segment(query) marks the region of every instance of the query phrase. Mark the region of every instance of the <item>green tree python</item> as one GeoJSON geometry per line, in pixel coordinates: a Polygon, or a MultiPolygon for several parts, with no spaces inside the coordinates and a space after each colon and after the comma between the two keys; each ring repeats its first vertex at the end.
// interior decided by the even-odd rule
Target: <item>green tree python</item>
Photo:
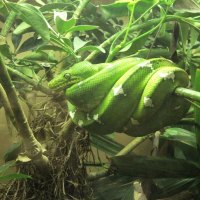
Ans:
{"type": "Polygon", "coordinates": [[[75,124],[86,129],[91,132],[99,134],[108,134],[114,132],[122,132],[132,136],[140,136],[145,135],[169,125],[177,123],[186,113],[189,108],[189,103],[183,98],[172,94],[177,87],[187,87],[189,83],[188,75],[185,71],[169,60],[162,58],[155,58],[147,60],[146,59],[129,57],[117,60],[110,63],[95,64],[85,61],[76,64],[64,71],[49,82],[49,87],[57,91],[64,90],[67,100],[69,114],[75,124]]]}

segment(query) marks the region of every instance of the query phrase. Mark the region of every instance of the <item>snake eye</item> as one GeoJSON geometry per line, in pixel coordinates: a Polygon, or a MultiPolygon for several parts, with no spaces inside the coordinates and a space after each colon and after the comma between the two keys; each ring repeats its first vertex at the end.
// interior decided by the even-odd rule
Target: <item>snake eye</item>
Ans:
{"type": "Polygon", "coordinates": [[[67,74],[64,74],[64,77],[66,80],[70,80],[71,79],[71,75],[69,73],[65,73],[67,74]]]}

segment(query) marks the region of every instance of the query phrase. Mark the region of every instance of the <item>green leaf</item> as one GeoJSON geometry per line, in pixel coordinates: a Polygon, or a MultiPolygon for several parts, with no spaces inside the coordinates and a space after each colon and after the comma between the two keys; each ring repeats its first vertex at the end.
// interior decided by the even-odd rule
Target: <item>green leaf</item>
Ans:
{"type": "Polygon", "coordinates": [[[22,40],[22,35],[21,34],[19,35],[12,34],[12,42],[14,46],[15,50],[19,47],[19,45],[22,40]]]}
{"type": "Polygon", "coordinates": [[[27,55],[23,57],[23,59],[31,61],[35,61],[50,62],[54,63],[58,60],[56,60],[54,52],[50,51],[47,53],[42,51],[38,51],[36,52],[32,52],[27,55]]]}
{"type": "Polygon", "coordinates": [[[43,12],[50,11],[58,9],[64,10],[71,9],[69,10],[74,9],[75,9],[75,6],[73,4],[67,3],[48,3],[50,4],[46,4],[40,8],[40,11],[43,12]]]}
{"type": "Polygon", "coordinates": [[[30,67],[26,66],[19,66],[18,69],[19,71],[28,77],[33,78],[34,74],[33,68],[32,70],[30,67]]]}
{"type": "Polygon", "coordinates": [[[8,162],[0,166],[0,174],[2,174],[8,171],[9,169],[10,168],[14,166],[15,165],[15,161],[11,161],[9,162],[8,162]]]}
{"type": "Polygon", "coordinates": [[[196,0],[176,0],[173,6],[174,10],[180,12],[198,13],[200,12],[200,5],[196,2],[194,1],[196,0]]]}
{"type": "MultiPolygon", "coordinates": [[[[198,150],[200,150],[200,127],[199,129],[200,125],[200,110],[199,108],[195,106],[194,111],[195,122],[199,125],[195,130],[197,142],[198,150]]],[[[197,69],[196,70],[194,85],[194,89],[199,92],[200,92],[200,84],[199,86],[200,78],[200,70],[199,68],[197,69]]],[[[200,106],[200,103],[198,102],[197,101],[197,105],[200,106]]]]}
{"type": "Polygon", "coordinates": [[[9,162],[8,162],[0,166],[0,181],[4,181],[16,179],[24,179],[31,178],[30,176],[23,174],[18,173],[6,174],[11,167],[15,166],[15,161],[11,161],[9,162]]]}
{"type": "Polygon", "coordinates": [[[72,18],[68,20],[64,20],[58,16],[57,16],[55,20],[56,26],[59,33],[62,34],[68,32],[69,29],[75,26],[76,22],[76,19],[72,18]]]}
{"type": "Polygon", "coordinates": [[[101,5],[100,8],[105,17],[108,18],[115,17],[113,18],[117,17],[121,17],[128,16],[128,7],[127,9],[128,2],[116,2],[114,3],[105,5],[101,5]]]}
{"type": "Polygon", "coordinates": [[[190,33],[190,46],[193,47],[196,43],[197,41],[199,36],[199,32],[198,32],[193,28],[191,28],[190,33]]]}
{"type": "Polygon", "coordinates": [[[191,184],[192,186],[195,182],[195,179],[193,178],[190,178],[186,179],[154,179],[154,183],[157,185],[158,189],[152,194],[154,199],[166,198],[179,193],[188,189],[191,189],[191,184]]]}
{"type": "Polygon", "coordinates": [[[29,30],[31,26],[25,22],[23,22],[17,26],[17,28],[12,32],[16,35],[25,34],[23,33],[27,32],[27,30],[29,30]]]}
{"type": "Polygon", "coordinates": [[[25,175],[26,174],[17,173],[19,174],[15,173],[13,173],[11,174],[1,176],[0,174],[0,181],[16,180],[26,179],[28,178],[31,179],[31,176],[25,175]]]}
{"type": "Polygon", "coordinates": [[[103,136],[95,134],[91,134],[90,138],[91,142],[93,145],[94,146],[104,152],[112,156],[116,155],[119,151],[123,149],[124,146],[118,143],[109,136],[110,135],[103,136]]]}
{"type": "Polygon", "coordinates": [[[20,143],[13,143],[6,151],[4,155],[4,158],[5,162],[12,161],[10,160],[15,160],[20,152],[21,150],[22,144],[20,143]]]}
{"type": "Polygon", "coordinates": [[[137,18],[147,10],[153,5],[159,2],[159,0],[150,0],[152,1],[146,0],[142,0],[135,2],[131,1],[127,0],[129,1],[118,1],[114,3],[105,5],[103,5],[99,8],[101,9],[103,13],[106,18],[117,17],[121,17],[128,16],[128,8],[134,9],[134,14],[135,18],[137,18]]]}
{"type": "Polygon", "coordinates": [[[73,27],[69,29],[68,28],[68,32],[72,32],[77,31],[81,32],[86,31],[93,30],[98,28],[98,26],[88,25],[78,25],[73,27]]]}
{"type": "Polygon", "coordinates": [[[33,50],[43,45],[45,43],[41,40],[43,39],[33,38],[35,37],[31,37],[29,38],[25,41],[24,42],[17,51],[17,53],[21,53],[29,50],[33,50]]]}
{"type": "Polygon", "coordinates": [[[105,50],[105,49],[99,46],[94,46],[90,45],[92,46],[85,46],[81,48],[78,49],[77,52],[90,51],[99,51],[103,53],[107,52],[105,50]]]}
{"type": "Polygon", "coordinates": [[[141,0],[137,2],[134,9],[134,15],[135,19],[139,18],[143,13],[149,9],[150,9],[160,1],[158,0],[150,0],[152,1],[146,0],[141,0]]]}
{"type": "Polygon", "coordinates": [[[75,37],[73,43],[75,53],[78,49],[79,49],[86,45],[89,41],[84,41],[79,38],[80,37],[75,37]]]}
{"type": "Polygon", "coordinates": [[[38,4],[42,5],[46,5],[45,4],[42,0],[35,0],[38,4]]]}
{"type": "Polygon", "coordinates": [[[150,50],[151,49],[145,49],[145,48],[140,50],[134,54],[135,57],[148,58],[146,57],[151,58],[157,58],[162,57],[167,58],[169,59],[171,55],[171,52],[170,54],[168,47],[167,49],[161,48],[154,48],[150,50]]]}
{"type": "Polygon", "coordinates": [[[49,28],[50,26],[40,11],[40,10],[33,6],[33,5],[25,3],[19,3],[21,4],[8,2],[6,4],[14,11],[19,14],[19,15],[23,21],[30,25],[42,38],[45,41],[49,41],[50,39],[50,35],[49,28]]]}
{"type": "Polygon", "coordinates": [[[2,44],[4,45],[0,45],[0,51],[2,54],[2,55],[11,60],[12,58],[12,53],[10,51],[10,47],[6,44],[2,44]]]}
{"type": "Polygon", "coordinates": [[[3,2],[0,2],[0,9],[4,7],[4,6],[3,2]]]}
{"type": "Polygon", "coordinates": [[[200,23],[198,19],[197,18],[193,19],[195,18],[188,18],[180,17],[180,19],[183,23],[187,23],[188,24],[199,32],[200,32],[200,23]]]}
{"type": "Polygon", "coordinates": [[[172,159],[159,157],[143,156],[139,156],[131,154],[131,155],[120,156],[116,156],[111,158],[114,169],[117,169],[117,172],[124,175],[128,176],[132,176],[142,178],[193,178],[199,176],[200,170],[200,166],[196,163],[193,162],[180,159],[172,159]]]}
{"type": "Polygon", "coordinates": [[[60,47],[53,45],[44,45],[40,46],[37,50],[49,50],[58,51],[62,51],[64,50],[60,47]]]}
{"type": "Polygon", "coordinates": [[[196,149],[197,147],[196,138],[195,133],[192,132],[185,129],[179,128],[170,128],[166,129],[164,133],[161,137],[162,138],[164,138],[171,141],[174,141],[186,144],[196,149]]]}
{"type": "Polygon", "coordinates": [[[132,177],[116,175],[110,175],[110,176],[96,180],[91,182],[90,185],[92,187],[94,196],[96,200],[120,200],[133,200],[133,194],[134,190],[133,183],[133,179],[132,177]],[[106,188],[105,186],[106,184],[106,188]]]}

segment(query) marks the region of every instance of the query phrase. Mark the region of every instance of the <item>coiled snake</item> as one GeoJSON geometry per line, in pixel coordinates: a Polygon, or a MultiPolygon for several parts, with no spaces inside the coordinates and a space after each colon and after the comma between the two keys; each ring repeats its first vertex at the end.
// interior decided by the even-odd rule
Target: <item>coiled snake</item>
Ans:
{"type": "Polygon", "coordinates": [[[172,94],[177,87],[187,87],[189,82],[188,74],[182,69],[178,67],[171,61],[163,58],[156,58],[147,60],[140,58],[129,57],[117,60],[111,63],[96,64],[92,64],[86,61],[78,63],[66,70],[49,82],[49,87],[55,90],[64,90],[68,101],[68,106],[69,114],[75,124],[97,134],[108,134],[114,132],[122,132],[134,136],[140,136],[145,135],[169,125],[176,123],[183,117],[188,110],[190,104],[183,98],[172,94]]]}

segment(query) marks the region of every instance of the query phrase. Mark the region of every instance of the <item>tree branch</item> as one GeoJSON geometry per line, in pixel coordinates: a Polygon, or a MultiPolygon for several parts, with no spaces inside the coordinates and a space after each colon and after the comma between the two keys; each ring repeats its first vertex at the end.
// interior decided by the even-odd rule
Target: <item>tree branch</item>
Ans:
{"type": "Polygon", "coordinates": [[[18,129],[19,132],[23,140],[23,141],[27,156],[31,158],[32,159],[34,163],[36,163],[38,167],[42,168],[46,168],[48,164],[48,159],[42,154],[43,152],[41,144],[37,141],[30,127],[26,117],[19,102],[19,101],[15,87],[12,82],[5,65],[1,53],[0,54],[0,67],[1,75],[0,80],[3,87],[7,94],[8,99],[10,103],[11,108],[13,112],[18,129]]]}
{"type": "Polygon", "coordinates": [[[12,123],[16,129],[18,129],[17,126],[15,118],[12,110],[10,106],[10,104],[5,91],[1,84],[0,85],[0,99],[2,103],[5,110],[6,115],[8,115],[8,116],[12,122],[12,123]]]}

